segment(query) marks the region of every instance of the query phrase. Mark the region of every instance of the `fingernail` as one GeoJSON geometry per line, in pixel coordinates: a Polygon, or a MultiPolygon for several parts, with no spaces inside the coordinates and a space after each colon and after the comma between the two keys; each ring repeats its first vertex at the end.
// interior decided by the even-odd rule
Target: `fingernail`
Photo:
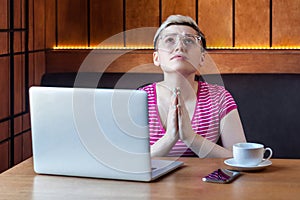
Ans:
{"type": "Polygon", "coordinates": [[[176,90],[176,94],[179,95],[181,94],[180,87],[177,87],[176,90]]]}
{"type": "Polygon", "coordinates": [[[173,91],[173,96],[176,96],[177,92],[177,88],[174,88],[173,91]]]}

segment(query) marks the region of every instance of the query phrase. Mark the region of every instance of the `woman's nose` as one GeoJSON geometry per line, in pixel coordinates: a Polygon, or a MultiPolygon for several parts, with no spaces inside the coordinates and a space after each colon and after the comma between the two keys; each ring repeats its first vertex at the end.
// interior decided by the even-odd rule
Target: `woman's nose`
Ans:
{"type": "Polygon", "coordinates": [[[186,48],[182,40],[180,39],[178,39],[177,43],[175,45],[174,51],[177,51],[175,52],[180,51],[185,51],[186,49],[186,48]]]}

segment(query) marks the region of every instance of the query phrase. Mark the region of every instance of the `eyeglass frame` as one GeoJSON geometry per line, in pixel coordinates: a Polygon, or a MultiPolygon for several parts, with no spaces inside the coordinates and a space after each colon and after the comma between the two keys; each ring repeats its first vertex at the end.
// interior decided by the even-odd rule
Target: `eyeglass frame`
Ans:
{"type": "Polygon", "coordinates": [[[186,34],[174,33],[170,33],[168,34],[163,34],[159,36],[157,42],[156,40],[157,44],[154,46],[156,46],[155,50],[158,50],[159,49],[158,45],[159,47],[159,41],[168,36],[172,35],[176,36],[176,43],[175,43],[173,48],[171,49],[170,47],[170,50],[172,50],[176,48],[178,44],[179,40],[180,40],[185,47],[187,45],[183,42],[183,38],[186,37],[193,37],[195,40],[197,45],[198,43],[200,48],[204,48],[203,46],[202,37],[200,35],[194,34],[186,34]],[[177,38],[181,37],[180,38],[180,39],[177,38]]]}

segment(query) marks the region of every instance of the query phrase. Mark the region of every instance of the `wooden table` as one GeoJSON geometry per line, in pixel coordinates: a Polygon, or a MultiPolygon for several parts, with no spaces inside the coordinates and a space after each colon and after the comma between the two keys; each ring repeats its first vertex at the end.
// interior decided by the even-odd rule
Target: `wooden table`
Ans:
{"type": "Polygon", "coordinates": [[[35,199],[33,200],[47,199],[51,200],[64,199],[80,200],[91,199],[190,199],[207,199],[224,200],[228,199],[232,200],[236,199],[240,200],[251,199],[259,200],[260,199],[267,200],[284,199],[291,200],[300,198],[300,159],[272,159],[273,164],[262,171],[250,172],[243,172],[239,178],[230,184],[219,184],[202,182],[202,177],[216,169],[227,167],[223,162],[224,159],[179,158],[186,163],[182,168],[168,175],[161,178],[157,181],[150,183],[84,178],[38,175],[33,172],[32,163],[32,159],[30,158],[0,175],[0,199],[18,200],[35,199]]]}

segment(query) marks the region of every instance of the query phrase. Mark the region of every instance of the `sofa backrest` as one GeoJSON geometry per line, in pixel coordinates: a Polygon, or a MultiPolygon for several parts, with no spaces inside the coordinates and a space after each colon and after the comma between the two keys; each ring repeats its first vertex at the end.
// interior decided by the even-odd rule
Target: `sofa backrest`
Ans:
{"type": "MultiPolygon", "coordinates": [[[[204,76],[199,78],[213,84],[224,84],[225,88],[231,93],[237,103],[239,112],[248,142],[258,142],[263,144],[272,148],[274,152],[273,157],[280,158],[300,158],[300,145],[299,141],[300,137],[300,120],[299,116],[300,108],[300,74],[225,74],[219,75],[213,74],[204,76]]],[[[162,80],[163,74],[137,73],[82,73],[55,73],[45,74],[42,79],[41,85],[46,86],[73,87],[86,87],[117,88],[136,89],[146,84],[162,80]]]]}

